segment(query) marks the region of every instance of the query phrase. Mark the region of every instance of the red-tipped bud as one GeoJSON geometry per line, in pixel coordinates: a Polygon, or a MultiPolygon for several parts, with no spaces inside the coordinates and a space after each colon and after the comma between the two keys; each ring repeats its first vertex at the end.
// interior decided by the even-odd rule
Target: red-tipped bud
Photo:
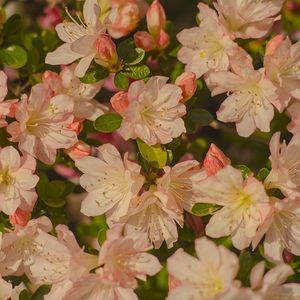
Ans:
{"type": "Polygon", "coordinates": [[[182,98],[181,102],[185,102],[191,98],[192,98],[195,93],[197,89],[197,79],[195,73],[191,72],[185,72],[182,74],[176,79],[175,84],[182,89],[182,98]]]}
{"type": "Polygon", "coordinates": [[[70,158],[74,161],[86,156],[90,155],[91,151],[91,147],[82,141],[78,141],[73,147],[67,150],[66,151],[70,158]]]}
{"type": "Polygon", "coordinates": [[[166,17],[164,9],[158,0],[154,0],[147,12],[146,16],[148,29],[152,36],[156,37],[165,26],[166,22],[166,17]]]}
{"type": "Polygon", "coordinates": [[[14,226],[19,225],[25,227],[28,222],[30,218],[30,212],[24,211],[18,208],[17,209],[14,214],[9,217],[10,223],[14,226]]]}
{"type": "Polygon", "coordinates": [[[82,122],[78,121],[75,121],[69,125],[68,128],[76,132],[76,133],[78,136],[83,128],[83,126],[82,122]]]}
{"type": "Polygon", "coordinates": [[[169,33],[167,33],[162,29],[159,33],[156,39],[157,48],[160,49],[165,49],[170,43],[170,38],[168,34],[169,33]]]}
{"type": "Polygon", "coordinates": [[[97,55],[95,59],[96,62],[106,68],[110,68],[114,66],[118,63],[118,57],[115,44],[111,38],[108,34],[100,34],[97,39],[96,42],[95,46],[97,51],[97,55]]]}
{"type": "Polygon", "coordinates": [[[203,166],[206,172],[209,176],[213,175],[218,172],[218,171],[231,163],[230,159],[215,145],[213,144],[212,143],[208,151],[204,160],[203,166]]]}
{"type": "Polygon", "coordinates": [[[145,50],[146,52],[151,51],[156,48],[156,43],[152,36],[147,32],[143,31],[144,32],[140,31],[134,34],[134,38],[135,44],[138,48],[141,48],[145,50]]]}
{"type": "Polygon", "coordinates": [[[112,106],[114,110],[122,116],[123,116],[125,111],[127,108],[129,104],[128,95],[128,93],[126,92],[121,91],[121,92],[116,93],[110,100],[112,106]]]}

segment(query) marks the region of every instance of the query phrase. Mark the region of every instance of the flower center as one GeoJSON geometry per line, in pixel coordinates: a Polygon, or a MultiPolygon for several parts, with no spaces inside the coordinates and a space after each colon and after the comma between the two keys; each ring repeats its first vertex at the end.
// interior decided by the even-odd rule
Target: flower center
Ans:
{"type": "Polygon", "coordinates": [[[2,183],[6,185],[10,185],[13,179],[11,175],[8,170],[3,170],[5,171],[0,172],[0,184],[2,183]]]}

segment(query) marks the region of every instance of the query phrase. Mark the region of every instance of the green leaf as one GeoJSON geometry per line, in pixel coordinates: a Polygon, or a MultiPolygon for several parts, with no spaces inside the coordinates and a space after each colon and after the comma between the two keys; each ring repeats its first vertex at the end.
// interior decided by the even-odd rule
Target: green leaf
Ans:
{"type": "Polygon", "coordinates": [[[3,28],[3,32],[5,36],[10,36],[15,34],[19,32],[22,27],[22,23],[21,16],[18,14],[14,14],[6,21],[3,28]]]}
{"type": "Polygon", "coordinates": [[[240,267],[239,272],[237,277],[245,286],[249,284],[249,275],[254,263],[252,256],[249,252],[242,252],[239,257],[240,265],[240,267]]]}
{"type": "Polygon", "coordinates": [[[150,69],[145,65],[137,65],[135,66],[127,66],[120,72],[124,75],[129,78],[136,79],[143,79],[147,77],[150,73],[150,69]]]}
{"type": "Polygon", "coordinates": [[[218,205],[206,203],[197,203],[193,206],[192,211],[192,213],[197,216],[203,216],[210,215],[214,213],[221,208],[220,207],[219,205],[218,205]]]}
{"type": "Polygon", "coordinates": [[[145,56],[145,52],[144,50],[140,48],[136,48],[135,45],[134,41],[132,39],[128,39],[120,43],[117,49],[118,56],[124,61],[126,65],[135,65],[139,63],[143,60],[145,56]]]}
{"type": "Polygon", "coordinates": [[[243,165],[237,165],[237,168],[241,170],[242,174],[244,179],[247,179],[250,175],[252,172],[247,166],[243,165]]]}
{"type": "Polygon", "coordinates": [[[45,197],[49,199],[56,198],[56,199],[62,197],[64,193],[65,189],[65,184],[63,181],[57,180],[56,180],[46,183],[45,197]]]}
{"type": "Polygon", "coordinates": [[[4,64],[8,65],[10,67],[15,69],[23,67],[26,63],[28,58],[27,53],[21,46],[16,45],[12,45],[4,49],[0,49],[0,61],[4,64]]]}
{"type": "Polygon", "coordinates": [[[106,238],[106,233],[108,229],[106,228],[101,228],[98,233],[98,242],[101,247],[104,242],[105,242],[106,238]]]}
{"type": "Polygon", "coordinates": [[[207,126],[213,122],[214,121],[214,117],[211,114],[211,113],[204,109],[198,108],[192,108],[185,117],[195,123],[196,126],[207,126]]]}
{"type": "Polygon", "coordinates": [[[98,131],[105,133],[109,133],[113,132],[119,128],[120,128],[122,122],[122,118],[120,115],[112,113],[108,113],[103,115],[102,115],[95,120],[94,124],[94,128],[98,131]]]}
{"type": "Polygon", "coordinates": [[[44,29],[41,34],[42,41],[44,45],[44,50],[47,52],[51,51],[55,49],[58,43],[58,41],[56,33],[54,31],[46,29],[44,29]]]}
{"type": "Polygon", "coordinates": [[[95,83],[99,81],[108,77],[109,75],[109,71],[101,66],[99,65],[91,65],[89,69],[88,69],[86,73],[83,77],[79,78],[81,82],[85,83],[86,84],[90,84],[95,83]]]}
{"type": "Polygon", "coordinates": [[[42,300],[44,299],[44,295],[48,294],[51,288],[49,288],[51,287],[47,285],[43,285],[39,287],[35,292],[31,298],[31,300],[42,300]]]}
{"type": "Polygon", "coordinates": [[[27,290],[23,290],[19,295],[19,300],[30,300],[31,298],[31,293],[27,290]]]}
{"type": "Polygon", "coordinates": [[[163,168],[167,163],[168,159],[168,153],[167,151],[162,149],[161,145],[150,146],[138,139],[137,142],[137,146],[138,144],[139,151],[143,158],[147,161],[154,164],[155,166],[159,168],[163,168]]]}
{"type": "Polygon", "coordinates": [[[266,168],[261,168],[263,169],[260,169],[257,176],[258,180],[263,181],[266,179],[270,172],[270,170],[266,168]]]}
{"type": "Polygon", "coordinates": [[[115,86],[120,89],[123,90],[127,90],[129,85],[129,81],[127,77],[121,73],[119,72],[120,73],[116,73],[114,80],[115,86]]]}

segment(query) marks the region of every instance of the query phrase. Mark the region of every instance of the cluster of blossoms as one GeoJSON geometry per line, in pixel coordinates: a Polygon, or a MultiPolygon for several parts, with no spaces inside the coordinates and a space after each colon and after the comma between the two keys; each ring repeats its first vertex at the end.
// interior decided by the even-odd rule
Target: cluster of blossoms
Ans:
{"type": "MultiPolygon", "coordinates": [[[[30,296],[44,286],[50,287],[43,295],[45,300],[136,300],[141,280],[146,282],[147,276],[168,273],[168,290],[165,294],[168,300],[229,300],[300,299],[300,284],[292,283],[290,275],[295,274],[291,260],[300,254],[300,42],[292,43],[289,37],[279,33],[266,43],[261,69],[255,70],[253,59],[243,47],[243,40],[253,39],[261,41],[279,19],[284,0],[215,0],[214,8],[199,2],[198,27],[182,30],[177,36],[180,46],[175,55],[183,68],[175,76],[159,70],[159,62],[170,54],[167,49],[172,46],[172,35],[168,30],[166,14],[161,4],[156,0],[149,4],[143,0],[84,0],[81,13],[66,10],[67,20],[63,20],[59,1],[50,1],[38,23],[54,35],[54,29],[63,44],[44,55],[48,69],[43,69],[28,93],[18,93],[10,87],[14,79],[10,68],[0,71],[0,139],[0,177],[0,300],[21,299],[21,294],[30,296]],[[206,85],[212,96],[228,93],[216,114],[219,121],[235,123],[238,135],[248,137],[257,130],[268,133],[276,110],[291,117],[287,129],[293,136],[288,143],[280,141],[281,132],[270,134],[270,167],[257,176],[250,170],[237,166],[212,142],[203,160],[197,159],[186,153],[173,162],[171,148],[180,140],[190,144],[187,120],[193,109],[193,97],[201,83],[206,85]],[[59,201],[66,195],[59,191],[61,180],[48,181],[52,178],[65,177],[80,191],[80,220],[57,222],[51,219],[52,211],[39,207],[43,201],[55,209],[61,208],[59,201]],[[98,217],[104,218],[104,241],[77,238],[74,222],[91,224],[98,217]],[[259,253],[260,257],[248,266],[248,285],[243,282],[238,252],[259,253]],[[187,226],[195,231],[194,247],[186,247],[179,235],[187,226]],[[157,253],[165,244],[170,251],[166,262],[157,253]],[[98,131],[111,134],[104,136],[88,128],[91,122],[98,131]],[[127,43],[118,40],[130,34],[134,37],[127,43]],[[223,237],[229,240],[229,246],[219,245],[223,237]],[[108,101],[99,102],[99,94],[104,98],[109,92],[108,101]],[[95,146],[89,143],[93,138],[102,144],[95,146]]],[[[215,127],[221,124],[215,121],[206,124],[215,127]]]]}

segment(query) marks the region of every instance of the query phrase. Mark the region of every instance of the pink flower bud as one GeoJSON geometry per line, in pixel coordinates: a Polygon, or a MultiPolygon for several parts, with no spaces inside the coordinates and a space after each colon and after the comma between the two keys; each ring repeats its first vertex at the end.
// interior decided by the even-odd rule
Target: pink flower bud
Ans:
{"type": "Polygon", "coordinates": [[[110,100],[112,106],[114,110],[118,113],[123,116],[124,115],[124,111],[126,110],[129,104],[128,95],[128,93],[126,92],[121,91],[121,92],[116,93],[110,100]]]}
{"type": "Polygon", "coordinates": [[[266,51],[265,55],[270,55],[274,54],[274,53],[280,44],[284,39],[284,35],[280,34],[278,35],[277,35],[268,42],[266,46],[266,51]]]}
{"type": "Polygon", "coordinates": [[[56,25],[62,22],[61,13],[60,8],[57,6],[46,6],[44,10],[44,16],[39,17],[38,21],[41,28],[46,29],[50,29],[50,30],[54,29],[56,25]]]}
{"type": "Polygon", "coordinates": [[[203,166],[206,172],[209,176],[213,175],[218,172],[218,171],[231,163],[230,159],[216,146],[216,145],[212,144],[211,145],[208,152],[207,153],[203,163],[203,166]]]}
{"type": "Polygon", "coordinates": [[[83,126],[82,122],[78,121],[74,121],[73,123],[68,126],[68,128],[76,132],[77,135],[79,135],[83,127],[83,126]]]}
{"type": "Polygon", "coordinates": [[[116,49],[116,45],[108,34],[100,34],[97,39],[96,42],[95,46],[97,51],[97,55],[95,59],[96,62],[106,68],[110,68],[115,66],[118,62],[118,57],[116,49]]]}
{"type": "Polygon", "coordinates": [[[168,34],[169,33],[166,33],[162,28],[159,33],[156,39],[157,48],[160,49],[165,49],[170,43],[170,38],[168,34]]]}
{"type": "Polygon", "coordinates": [[[14,214],[9,217],[10,223],[14,226],[18,225],[22,226],[26,226],[30,218],[30,212],[24,211],[18,208],[17,209],[14,214]]]}
{"type": "Polygon", "coordinates": [[[73,147],[67,150],[66,151],[70,158],[74,161],[86,156],[90,155],[91,151],[91,147],[82,141],[78,141],[73,147]]]}
{"type": "Polygon", "coordinates": [[[134,34],[134,39],[136,46],[145,50],[146,52],[151,51],[156,48],[156,43],[152,36],[147,32],[143,31],[139,31],[134,34]]]}
{"type": "Polygon", "coordinates": [[[71,181],[75,183],[77,183],[79,182],[80,174],[75,171],[74,169],[62,164],[55,164],[54,167],[55,172],[59,174],[61,176],[66,178],[71,181]]]}
{"type": "Polygon", "coordinates": [[[166,17],[164,9],[158,0],[154,0],[147,12],[146,16],[148,29],[152,36],[156,37],[165,26],[166,22],[166,17]]]}
{"type": "Polygon", "coordinates": [[[185,72],[182,74],[176,79],[175,84],[182,89],[182,97],[183,97],[181,101],[183,103],[190,99],[195,93],[197,89],[197,79],[195,73],[191,72],[185,72]]]}

